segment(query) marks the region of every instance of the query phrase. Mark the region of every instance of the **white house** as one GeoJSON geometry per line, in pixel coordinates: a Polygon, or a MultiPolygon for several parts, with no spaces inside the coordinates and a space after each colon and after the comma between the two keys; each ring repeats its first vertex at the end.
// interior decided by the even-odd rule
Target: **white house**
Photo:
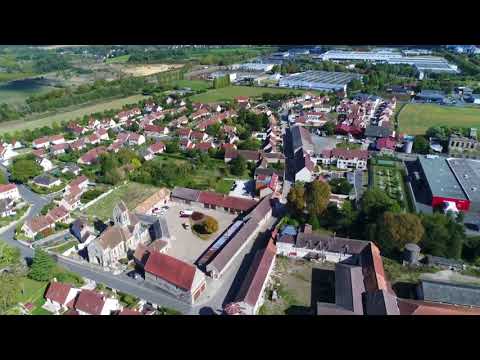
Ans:
{"type": "Polygon", "coordinates": [[[12,183],[8,184],[0,184],[0,199],[5,199],[9,198],[15,200],[21,199],[20,198],[20,194],[16,185],[12,183]]]}
{"type": "Polygon", "coordinates": [[[45,295],[46,303],[44,306],[56,314],[68,310],[68,305],[74,302],[75,299],[80,291],[79,289],[74,288],[70,285],[65,283],[61,283],[56,281],[52,281],[49,286],[47,291],[45,295]]]}
{"type": "Polygon", "coordinates": [[[53,169],[54,167],[53,163],[48,159],[46,158],[40,158],[42,159],[37,159],[37,163],[41,166],[44,172],[47,172],[53,169]]]}

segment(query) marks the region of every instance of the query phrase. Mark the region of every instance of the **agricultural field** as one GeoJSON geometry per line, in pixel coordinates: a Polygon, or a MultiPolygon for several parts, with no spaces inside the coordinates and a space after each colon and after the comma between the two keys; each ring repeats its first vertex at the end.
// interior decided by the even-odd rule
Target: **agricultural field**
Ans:
{"type": "Polygon", "coordinates": [[[259,315],[306,315],[315,313],[311,305],[316,305],[317,301],[326,302],[334,302],[334,263],[316,263],[298,259],[298,260],[280,256],[277,256],[275,265],[272,274],[270,284],[266,289],[265,302],[259,310],[259,315]],[[279,298],[276,300],[271,300],[274,288],[279,298]]]}
{"type": "Polygon", "coordinates": [[[127,97],[99,103],[94,105],[84,106],[74,110],[62,112],[52,115],[34,119],[10,121],[7,123],[0,124],[0,134],[7,133],[7,132],[11,133],[18,130],[19,131],[26,129],[32,129],[45,126],[50,126],[54,121],[59,123],[63,120],[67,121],[82,117],[96,112],[102,112],[111,109],[121,109],[123,105],[136,103],[146,97],[142,95],[135,95],[127,97]]]}
{"type": "Polygon", "coordinates": [[[480,127],[480,107],[463,107],[449,106],[430,104],[406,104],[398,115],[399,127],[399,131],[411,135],[418,135],[425,134],[426,130],[433,126],[469,127],[480,127]]]}
{"type": "Polygon", "coordinates": [[[377,160],[377,163],[371,165],[371,174],[373,177],[372,185],[377,188],[383,191],[392,199],[397,200],[404,210],[409,208],[409,200],[406,191],[402,173],[400,169],[396,165],[397,162],[385,160],[377,160]]]}
{"type": "Polygon", "coordinates": [[[141,184],[133,182],[129,182],[119,186],[108,195],[96,203],[92,205],[83,211],[82,214],[86,215],[90,219],[97,218],[104,220],[111,218],[113,209],[120,200],[123,200],[128,208],[132,210],[139,204],[159,190],[159,188],[151,185],[141,184]]]}
{"type": "Polygon", "coordinates": [[[275,93],[273,94],[281,93],[283,94],[292,92],[296,94],[301,94],[307,91],[305,90],[298,90],[278,88],[252,87],[248,86],[231,86],[223,88],[217,89],[213,89],[201,94],[194,95],[189,99],[193,102],[211,103],[214,102],[230,101],[239,96],[244,96],[255,97],[260,96],[265,93],[275,93]]]}

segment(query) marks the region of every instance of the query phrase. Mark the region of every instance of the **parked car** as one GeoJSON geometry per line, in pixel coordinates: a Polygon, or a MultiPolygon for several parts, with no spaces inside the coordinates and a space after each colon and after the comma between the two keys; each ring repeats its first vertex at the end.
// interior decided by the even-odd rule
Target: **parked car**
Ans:
{"type": "Polygon", "coordinates": [[[192,215],[193,214],[193,210],[191,209],[184,209],[186,210],[181,210],[180,212],[180,216],[183,217],[188,217],[192,215]]]}

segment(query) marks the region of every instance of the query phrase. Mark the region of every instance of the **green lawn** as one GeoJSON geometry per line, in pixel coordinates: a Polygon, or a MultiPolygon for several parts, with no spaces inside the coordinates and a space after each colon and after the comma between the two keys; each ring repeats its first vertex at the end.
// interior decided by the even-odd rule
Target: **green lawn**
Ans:
{"type": "Polygon", "coordinates": [[[132,210],[139,204],[159,190],[157,187],[149,185],[132,182],[128,182],[127,184],[120,186],[100,201],[87,208],[82,212],[90,218],[98,217],[100,219],[104,220],[111,218],[113,209],[120,200],[123,200],[129,209],[132,210]]]}
{"type": "Polygon", "coordinates": [[[359,149],[361,148],[361,144],[345,142],[341,142],[336,144],[336,148],[348,149],[352,150],[359,149]]]}
{"type": "Polygon", "coordinates": [[[463,127],[480,127],[480,108],[476,107],[459,107],[429,104],[406,104],[398,115],[399,123],[399,130],[410,135],[417,135],[424,134],[429,127],[441,125],[463,127]]]}
{"type": "Polygon", "coordinates": [[[221,193],[228,194],[230,191],[235,181],[231,180],[227,180],[223,179],[216,183],[215,191],[221,193]]]}
{"type": "Polygon", "coordinates": [[[124,55],[123,55],[112,58],[108,58],[106,61],[107,64],[116,63],[125,63],[129,61],[130,55],[128,54],[124,55]]]}
{"type": "Polygon", "coordinates": [[[136,103],[146,97],[142,95],[134,95],[125,98],[117,99],[92,105],[84,106],[75,110],[67,111],[44,117],[26,120],[19,120],[2,123],[0,126],[0,134],[19,130],[32,129],[45,126],[50,126],[54,121],[59,123],[63,120],[67,121],[72,120],[97,112],[101,112],[112,109],[121,109],[123,105],[136,103]]]}
{"type": "Polygon", "coordinates": [[[48,284],[47,282],[40,282],[27,278],[29,277],[24,277],[19,279],[21,283],[21,287],[23,290],[23,294],[21,294],[19,301],[24,304],[29,303],[33,303],[37,309],[43,305],[42,300],[44,300],[44,295],[46,288],[48,284]]]}
{"type": "Polygon", "coordinates": [[[10,73],[4,72],[0,72],[0,82],[6,82],[15,80],[28,78],[34,76],[38,75],[30,71],[26,73],[22,72],[14,72],[10,73]]]}
{"type": "Polygon", "coordinates": [[[182,88],[190,88],[195,91],[201,90],[205,90],[210,89],[212,85],[212,81],[198,80],[176,80],[172,82],[173,85],[182,88]]]}
{"type": "Polygon", "coordinates": [[[71,240],[59,246],[49,248],[49,250],[55,253],[61,254],[62,253],[74,246],[78,244],[78,241],[76,240],[71,240]]]}
{"type": "MultiPolygon", "coordinates": [[[[298,90],[275,88],[254,87],[244,86],[230,86],[223,88],[217,89],[213,89],[201,94],[194,95],[190,98],[192,102],[204,102],[202,103],[216,102],[229,101],[233,99],[238,96],[248,96],[253,97],[260,96],[265,93],[288,93],[293,92],[297,94],[301,94],[307,91],[305,90],[298,90]]],[[[314,93],[316,91],[311,91],[314,93]]]]}

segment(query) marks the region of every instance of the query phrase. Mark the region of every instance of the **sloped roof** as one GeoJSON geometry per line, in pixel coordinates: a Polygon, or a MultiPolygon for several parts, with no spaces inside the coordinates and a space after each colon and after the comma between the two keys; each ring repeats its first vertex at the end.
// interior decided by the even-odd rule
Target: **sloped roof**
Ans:
{"type": "Polygon", "coordinates": [[[89,290],[82,290],[79,294],[75,302],[75,310],[79,310],[92,315],[100,315],[102,311],[105,304],[104,296],[96,292],[89,290]]]}
{"type": "Polygon", "coordinates": [[[67,298],[70,291],[72,287],[68,284],[61,283],[59,282],[55,281],[51,282],[45,295],[45,298],[60,304],[65,304],[67,298]]]}
{"type": "Polygon", "coordinates": [[[145,271],[154,275],[184,290],[191,290],[196,271],[197,271],[195,267],[178,259],[165,254],[160,253],[156,251],[151,251],[149,256],[145,265],[145,271]]]}
{"type": "Polygon", "coordinates": [[[273,239],[270,240],[265,248],[257,252],[247,274],[235,301],[242,301],[254,307],[262,294],[262,290],[264,283],[268,280],[267,277],[271,265],[275,258],[276,252],[276,247],[273,242],[273,239]]]}

